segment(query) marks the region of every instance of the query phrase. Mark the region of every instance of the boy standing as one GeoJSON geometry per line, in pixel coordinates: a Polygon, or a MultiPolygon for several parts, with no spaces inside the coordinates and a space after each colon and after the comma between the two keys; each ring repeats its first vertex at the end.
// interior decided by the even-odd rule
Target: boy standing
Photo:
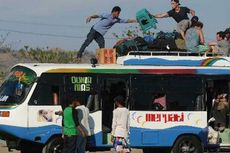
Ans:
{"type": "Polygon", "coordinates": [[[75,109],[75,108],[77,105],[77,101],[74,99],[70,100],[69,101],[69,106],[64,109],[63,116],[63,129],[64,147],[62,153],[74,153],[75,151],[77,138],[77,134],[78,136],[80,131],[80,133],[83,133],[83,131],[80,126],[78,121],[77,112],[75,109]]]}

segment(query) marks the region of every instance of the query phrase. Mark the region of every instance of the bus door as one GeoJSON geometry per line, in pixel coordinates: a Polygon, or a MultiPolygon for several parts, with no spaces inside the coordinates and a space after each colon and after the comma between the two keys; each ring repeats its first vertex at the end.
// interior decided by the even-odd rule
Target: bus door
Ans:
{"type": "MultiPolygon", "coordinates": [[[[230,146],[230,126],[229,113],[230,89],[230,80],[226,79],[226,77],[224,78],[219,77],[208,81],[207,84],[207,92],[206,90],[207,96],[207,102],[208,118],[210,122],[210,119],[215,119],[214,122],[209,123],[211,127],[212,125],[213,130],[220,133],[221,145],[224,146],[230,146]]],[[[213,143],[214,140],[209,140],[210,143],[213,143]]]]}
{"type": "Polygon", "coordinates": [[[28,129],[30,137],[31,140],[34,141],[42,143],[46,143],[49,138],[53,135],[57,134],[61,134],[62,118],[63,117],[59,115],[56,113],[62,111],[62,108],[60,104],[60,98],[61,86],[60,77],[56,74],[42,74],[37,83],[37,85],[28,104],[28,129]]]}
{"type": "Polygon", "coordinates": [[[100,95],[102,103],[102,143],[105,144],[111,144],[111,136],[110,134],[112,130],[112,123],[113,111],[115,108],[114,101],[113,99],[117,96],[119,95],[123,97],[126,101],[126,106],[128,106],[129,88],[129,77],[124,75],[114,76],[116,75],[104,75],[99,77],[100,87],[100,95]]]}
{"type": "MultiPolygon", "coordinates": [[[[99,102],[98,86],[98,82],[97,75],[84,73],[85,74],[78,73],[75,73],[71,74],[65,74],[64,77],[64,90],[61,94],[63,95],[63,101],[68,101],[68,99],[73,99],[69,97],[75,97],[81,100],[82,104],[83,104],[88,108],[90,113],[89,120],[90,136],[91,134],[90,141],[86,141],[90,147],[94,147],[102,145],[101,144],[101,140],[100,133],[102,128],[101,123],[101,118],[102,114],[100,100],[99,102]]],[[[67,103],[64,103],[66,104],[62,104],[63,108],[67,107],[67,103]]]]}

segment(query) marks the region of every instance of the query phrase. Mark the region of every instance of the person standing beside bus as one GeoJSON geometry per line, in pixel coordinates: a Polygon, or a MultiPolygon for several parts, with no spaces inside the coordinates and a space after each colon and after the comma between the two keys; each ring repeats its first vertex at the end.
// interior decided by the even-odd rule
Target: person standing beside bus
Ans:
{"type": "Polygon", "coordinates": [[[79,136],[79,132],[82,133],[83,133],[83,131],[80,126],[78,121],[77,112],[75,108],[77,105],[77,101],[74,99],[70,100],[68,100],[69,106],[64,109],[63,116],[63,133],[64,143],[64,147],[62,151],[62,153],[73,153],[75,152],[77,137],[78,134],[79,136]]]}
{"type": "Polygon", "coordinates": [[[86,40],[85,41],[82,45],[77,55],[77,59],[81,60],[80,59],[86,47],[94,40],[98,43],[100,49],[105,47],[105,43],[104,36],[106,33],[114,24],[119,23],[132,23],[137,22],[136,19],[120,19],[119,17],[121,10],[122,9],[118,6],[114,6],[111,12],[112,13],[106,13],[99,15],[94,15],[87,17],[86,22],[87,23],[91,21],[91,19],[101,18],[100,19],[95,25],[93,25],[90,31],[87,36],[86,40]]]}
{"type": "Polygon", "coordinates": [[[114,98],[115,105],[118,107],[113,111],[112,128],[112,134],[111,132],[113,144],[115,151],[115,152],[119,153],[126,152],[130,152],[130,149],[127,142],[127,139],[129,131],[129,111],[125,106],[124,98],[122,96],[118,96],[114,98]]]}
{"type": "Polygon", "coordinates": [[[182,38],[185,39],[185,31],[189,28],[191,23],[187,14],[189,14],[189,13],[193,16],[195,16],[195,11],[186,7],[180,7],[180,5],[179,0],[171,0],[171,2],[172,10],[169,11],[165,13],[161,13],[159,14],[153,15],[153,17],[158,18],[172,17],[177,23],[177,32],[181,34],[182,38]]]}
{"type": "Polygon", "coordinates": [[[85,151],[87,140],[87,136],[90,136],[91,134],[89,126],[89,109],[84,105],[83,105],[81,100],[76,101],[78,102],[76,109],[77,110],[79,123],[84,132],[84,135],[79,134],[77,137],[76,149],[75,153],[85,153],[85,151]]]}

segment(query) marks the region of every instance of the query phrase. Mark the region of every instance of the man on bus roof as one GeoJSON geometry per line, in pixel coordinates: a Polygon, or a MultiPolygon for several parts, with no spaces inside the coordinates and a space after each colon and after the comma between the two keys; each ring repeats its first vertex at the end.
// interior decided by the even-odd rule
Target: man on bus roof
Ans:
{"type": "Polygon", "coordinates": [[[153,15],[153,17],[158,18],[172,17],[177,23],[177,32],[181,34],[182,38],[185,39],[185,31],[189,28],[191,23],[189,19],[188,14],[192,14],[190,15],[195,16],[195,11],[186,7],[180,7],[180,3],[179,0],[171,0],[171,3],[172,9],[167,12],[163,13],[158,13],[160,14],[153,15]]]}
{"type": "Polygon", "coordinates": [[[136,19],[120,19],[119,17],[121,10],[122,9],[118,6],[114,6],[111,12],[112,13],[105,13],[98,15],[93,15],[86,18],[86,23],[90,22],[92,20],[90,19],[95,19],[100,18],[100,19],[97,23],[93,25],[90,31],[87,36],[86,40],[85,41],[78,52],[77,57],[79,59],[81,58],[84,51],[87,46],[94,40],[96,41],[99,46],[99,48],[105,48],[105,43],[104,36],[106,33],[114,24],[119,23],[132,23],[137,22],[136,19]]]}

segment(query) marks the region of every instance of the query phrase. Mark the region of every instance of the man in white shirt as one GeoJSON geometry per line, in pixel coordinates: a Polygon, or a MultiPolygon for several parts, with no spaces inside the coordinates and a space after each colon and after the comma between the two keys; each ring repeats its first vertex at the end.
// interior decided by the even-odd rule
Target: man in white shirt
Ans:
{"type": "Polygon", "coordinates": [[[115,103],[117,107],[113,112],[112,130],[112,137],[114,138],[113,141],[115,152],[119,153],[126,152],[130,152],[130,150],[127,142],[126,139],[128,135],[129,131],[129,111],[125,106],[124,98],[122,96],[118,96],[114,98],[115,103]]]}
{"type": "Polygon", "coordinates": [[[90,136],[91,134],[89,126],[89,109],[82,104],[82,101],[79,100],[78,102],[78,106],[76,108],[78,116],[78,119],[79,123],[85,134],[85,136],[84,136],[81,135],[77,136],[77,142],[76,149],[75,153],[85,153],[85,151],[87,140],[87,136],[90,136]]]}

